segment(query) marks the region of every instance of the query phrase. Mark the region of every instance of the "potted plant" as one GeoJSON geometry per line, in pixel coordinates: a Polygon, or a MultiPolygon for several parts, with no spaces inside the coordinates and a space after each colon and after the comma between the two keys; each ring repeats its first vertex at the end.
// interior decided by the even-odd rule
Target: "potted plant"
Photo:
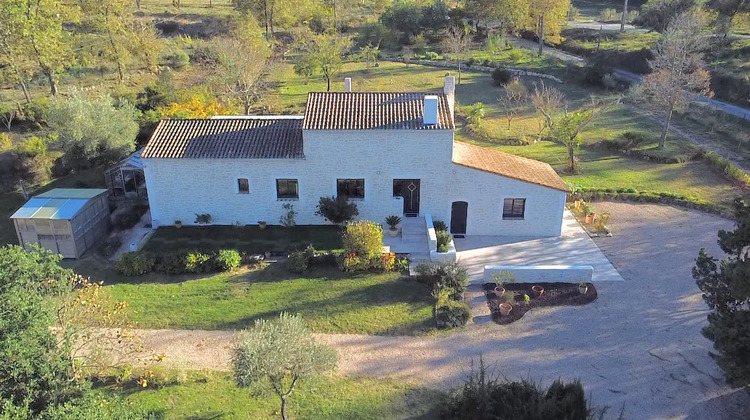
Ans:
{"type": "Polygon", "coordinates": [[[499,310],[501,315],[504,316],[508,316],[512,310],[513,308],[511,304],[507,302],[504,302],[499,305],[499,310]]]}
{"type": "Polygon", "coordinates": [[[265,229],[267,226],[267,222],[265,221],[258,221],[258,225],[260,229],[265,229]]]}
{"type": "Polygon", "coordinates": [[[540,286],[536,285],[535,285],[531,288],[533,296],[536,298],[541,297],[544,293],[544,288],[540,286]]]}
{"type": "Polygon", "coordinates": [[[511,272],[507,271],[502,271],[495,274],[494,273],[492,277],[496,284],[496,286],[493,291],[497,296],[502,298],[505,294],[506,290],[504,287],[504,283],[509,282],[515,282],[515,276],[511,272]]]}
{"type": "Polygon", "coordinates": [[[401,221],[400,217],[396,215],[387,216],[385,220],[389,227],[389,231],[388,232],[391,237],[394,237],[398,235],[398,225],[401,221]]]}
{"type": "Polygon", "coordinates": [[[581,282],[580,284],[579,282],[578,288],[579,294],[583,294],[582,295],[587,293],[588,287],[587,283],[583,282],[581,282]]]}
{"type": "Polygon", "coordinates": [[[180,220],[175,220],[174,223],[175,227],[179,229],[180,228],[182,227],[182,221],[180,220]]]}
{"type": "Polygon", "coordinates": [[[505,294],[506,290],[502,285],[503,284],[498,284],[492,291],[496,296],[501,297],[505,294]]]}

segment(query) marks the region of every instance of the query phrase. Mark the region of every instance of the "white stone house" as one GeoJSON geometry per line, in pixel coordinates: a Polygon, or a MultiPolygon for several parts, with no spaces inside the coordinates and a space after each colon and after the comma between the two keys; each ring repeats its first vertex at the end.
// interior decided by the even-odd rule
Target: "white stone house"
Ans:
{"type": "Polygon", "coordinates": [[[358,204],[359,218],[383,223],[388,215],[417,216],[431,215],[433,220],[444,220],[455,235],[560,236],[568,186],[548,164],[472,145],[454,140],[454,79],[448,76],[442,93],[321,92],[309,93],[304,116],[220,117],[207,120],[162,120],[142,153],[142,157],[154,227],[174,224],[177,219],[187,225],[193,224],[196,214],[210,213],[214,224],[278,224],[285,203],[292,203],[297,212],[296,223],[300,225],[325,224],[326,220],[314,214],[320,197],[343,194],[358,204]]]}

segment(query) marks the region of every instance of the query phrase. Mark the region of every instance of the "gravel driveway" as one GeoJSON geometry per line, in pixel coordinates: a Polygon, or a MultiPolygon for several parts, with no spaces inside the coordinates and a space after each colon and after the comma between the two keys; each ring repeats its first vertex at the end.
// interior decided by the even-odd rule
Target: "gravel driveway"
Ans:
{"type": "MultiPolygon", "coordinates": [[[[611,224],[615,237],[595,240],[625,278],[624,282],[598,283],[599,299],[588,306],[533,310],[515,324],[501,326],[490,323],[472,324],[453,334],[424,337],[393,337],[350,335],[319,335],[320,340],[339,349],[341,373],[352,376],[394,377],[444,389],[454,386],[462,380],[472,361],[480,355],[500,373],[510,378],[526,377],[546,383],[557,378],[569,379],[580,378],[595,405],[611,407],[616,413],[624,406],[626,419],[729,419],[750,418],[750,398],[746,392],[731,390],[723,384],[721,372],[708,354],[710,342],[701,336],[700,329],[706,322],[706,307],[690,274],[699,247],[706,246],[716,257],[721,255],[716,242],[717,229],[733,227],[730,221],[700,212],[688,211],[665,206],[618,203],[599,203],[597,208],[612,212],[611,224]]],[[[143,332],[146,342],[158,352],[168,353],[168,363],[191,368],[228,368],[230,344],[235,333],[227,331],[178,331],[152,330],[143,332]]]]}

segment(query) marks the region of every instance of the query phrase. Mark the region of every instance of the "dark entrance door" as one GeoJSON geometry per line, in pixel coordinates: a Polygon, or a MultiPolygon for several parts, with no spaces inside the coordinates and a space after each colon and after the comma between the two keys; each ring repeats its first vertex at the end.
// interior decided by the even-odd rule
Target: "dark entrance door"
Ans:
{"type": "Polygon", "coordinates": [[[468,203],[464,201],[458,201],[452,203],[451,215],[450,230],[452,234],[462,235],[466,233],[467,213],[468,203]]]}
{"type": "Polygon", "coordinates": [[[420,196],[420,179],[393,179],[393,195],[403,197],[403,213],[407,216],[417,216],[419,212],[420,196]]]}

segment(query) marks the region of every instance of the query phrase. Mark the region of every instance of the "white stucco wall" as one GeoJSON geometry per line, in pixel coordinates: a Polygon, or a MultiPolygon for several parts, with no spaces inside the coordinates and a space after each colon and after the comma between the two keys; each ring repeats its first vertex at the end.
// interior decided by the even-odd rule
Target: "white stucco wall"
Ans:
{"type": "Polygon", "coordinates": [[[468,201],[467,235],[556,236],[560,234],[565,197],[563,192],[455,165],[451,162],[453,132],[448,130],[370,130],[365,131],[304,131],[304,159],[143,159],[152,217],[154,226],[169,225],[180,219],[184,224],[193,224],[196,213],[211,213],[215,224],[256,224],[259,220],[276,225],[283,212],[282,205],[287,202],[293,203],[298,214],[296,220],[298,224],[322,224],[324,219],[314,214],[320,196],[336,196],[336,181],[340,178],[365,178],[365,198],[357,201],[360,218],[383,223],[385,217],[392,214],[402,215],[402,200],[393,197],[393,179],[420,179],[420,214],[431,213],[434,218],[450,223],[451,202],[468,201]],[[526,216],[524,220],[502,220],[503,200],[507,198],[526,198],[526,216]],[[299,200],[276,200],[276,182],[278,178],[299,180],[299,200]],[[249,179],[250,194],[239,194],[237,178],[249,179]]]}

